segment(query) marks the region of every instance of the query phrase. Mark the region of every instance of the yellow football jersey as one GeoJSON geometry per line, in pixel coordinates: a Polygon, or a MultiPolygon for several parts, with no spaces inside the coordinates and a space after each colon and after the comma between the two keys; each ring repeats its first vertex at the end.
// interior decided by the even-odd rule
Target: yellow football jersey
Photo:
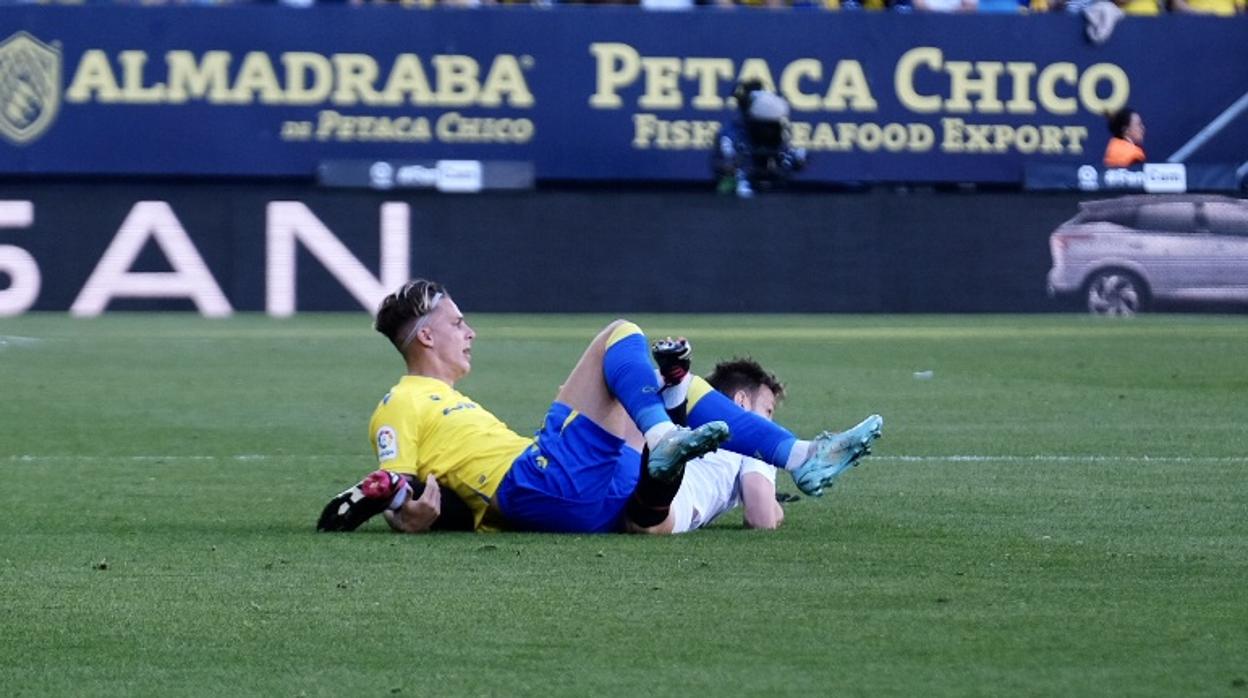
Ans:
{"type": "Polygon", "coordinates": [[[532,439],[520,436],[490,412],[442,381],[422,376],[405,375],[382,399],[373,414],[369,426],[370,436],[380,469],[415,475],[423,480],[432,473],[441,484],[454,490],[473,511],[476,528],[482,531],[496,526],[485,517],[490,501],[515,458],[532,443],[532,439]]]}
{"type": "Polygon", "coordinates": [[[1245,5],[1244,0],[1188,0],[1189,7],[1195,11],[1202,13],[1223,16],[1233,16],[1240,12],[1243,12],[1245,5]]]}

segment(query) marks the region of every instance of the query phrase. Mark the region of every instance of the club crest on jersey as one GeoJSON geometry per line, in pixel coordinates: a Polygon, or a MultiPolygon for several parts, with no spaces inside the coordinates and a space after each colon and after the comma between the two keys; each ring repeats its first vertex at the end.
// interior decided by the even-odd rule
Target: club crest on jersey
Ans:
{"type": "Polygon", "coordinates": [[[398,457],[398,445],[397,434],[393,428],[389,426],[382,426],[377,430],[376,437],[377,457],[379,462],[383,462],[392,460],[398,457]]]}
{"type": "Polygon", "coordinates": [[[19,31],[0,43],[0,135],[16,145],[23,145],[38,138],[52,123],[60,107],[61,65],[61,51],[55,46],[46,44],[27,33],[19,31]]]}

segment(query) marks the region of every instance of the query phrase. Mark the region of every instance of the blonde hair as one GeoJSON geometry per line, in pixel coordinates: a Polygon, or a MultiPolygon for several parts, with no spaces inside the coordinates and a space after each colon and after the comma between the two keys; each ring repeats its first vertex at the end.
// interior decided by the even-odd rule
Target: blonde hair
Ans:
{"type": "Polygon", "coordinates": [[[375,317],[374,328],[389,339],[394,346],[401,352],[406,350],[442,299],[448,295],[446,289],[439,283],[424,279],[413,279],[394,292],[386,296],[381,302],[375,317]]]}

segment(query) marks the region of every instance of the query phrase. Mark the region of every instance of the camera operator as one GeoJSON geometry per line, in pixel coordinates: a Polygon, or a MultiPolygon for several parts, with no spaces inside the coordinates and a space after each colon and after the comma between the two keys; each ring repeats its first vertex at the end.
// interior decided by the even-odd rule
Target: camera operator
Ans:
{"type": "Polygon", "coordinates": [[[792,174],[802,169],[806,163],[806,152],[804,148],[793,148],[789,145],[788,120],[790,109],[788,102],[782,97],[765,89],[760,81],[748,80],[738,84],[733,93],[739,109],[739,117],[721,133],[712,156],[712,168],[717,181],[717,190],[724,194],[735,192],[738,197],[750,198],[756,189],[766,189],[782,186],[792,174]]]}

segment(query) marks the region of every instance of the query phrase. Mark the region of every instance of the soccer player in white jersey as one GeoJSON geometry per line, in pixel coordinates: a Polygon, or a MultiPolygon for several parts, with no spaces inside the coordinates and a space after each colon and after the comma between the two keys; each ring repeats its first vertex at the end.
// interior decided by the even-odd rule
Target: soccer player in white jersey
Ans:
{"type": "MultiPolygon", "coordinates": [[[[719,516],[739,506],[743,508],[745,527],[759,529],[775,529],[783,522],[784,512],[776,498],[776,468],[760,460],[720,449],[686,464],[684,478],[671,507],[671,533],[683,533],[709,524],[719,516]]],[[[784,384],[752,359],[744,358],[718,363],[707,380],[711,386],[731,399],[740,407],[770,420],[785,394],[784,384]]]]}
{"type": "MultiPolygon", "coordinates": [[[[669,504],[664,508],[665,498],[657,489],[651,501],[643,503],[644,493],[630,502],[628,531],[636,533],[663,534],[684,533],[709,524],[719,516],[739,506],[743,508],[745,526],[749,528],[775,529],[783,522],[784,514],[776,498],[775,467],[762,461],[722,449],[688,462],[669,504]],[[655,525],[641,525],[656,520],[661,514],[663,519],[655,525]]],[[[687,387],[682,407],[686,410],[692,408],[711,389],[718,391],[741,408],[770,420],[776,407],[786,394],[783,384],[755,360],[739,358],[719,363],[705,380],[690,376],[664,377],[675,387],[682,383],[687,387]]],[[[676,339],[674,344],[655,343],[655,358],[663,371],[672,359],[664,353],[680,352],[686,370],[689,357],[688,342],[676,339]]]]}

